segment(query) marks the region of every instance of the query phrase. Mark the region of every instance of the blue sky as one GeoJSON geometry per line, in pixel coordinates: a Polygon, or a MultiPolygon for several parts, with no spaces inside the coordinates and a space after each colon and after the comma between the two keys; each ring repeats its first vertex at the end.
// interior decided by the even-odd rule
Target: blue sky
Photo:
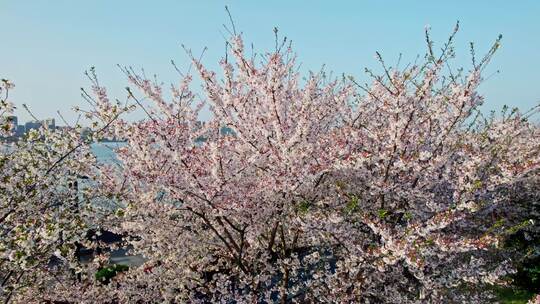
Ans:
{"type": "MultiPolygon", "coordinates": [[[[274,43],[273,28],[278,27],[281,34],[291,38],[303,68],[317,70],[324,64],[336,74],[346,73],[361,77],[364,67],[378,67],[374,57],[375,51],[380,51],[389,63],[395,62],[401,52],[406,62],[425,52],[423,30],[426,25],[431,25],[434,42],[444,42],[457,19],[461,22],[461,30],[456,40],[457,64],[470,67],[469,42],[474,41],[480,54],[488,49],[499,33],[504,35],[502,47],[486,72],[486,76],[496,71],[501,71],[484,83],[481,90],[486,97],[486,110],[498,109],[504,104],[527,109],[537,104],[540,97],[540,1],[422,1],[418,0],[404,1],[211,1],[67,0],[0,0],[0,77],[10,79],[18,85],[12,96],[16,103],[27,103],[39,118],[56,117],[56,110],[60,110],[70,122],[75,119],[70,106],[83,104],[78,88],[90,85],[82,73],[91,66],[95,66],[102,82],[107,85],[113,97],[124,97],[125,78],[115,64],[144,67],[148,74],[157,74],[165,83],[176,82],[177,76],[169,63],[172,58],[182,67],[187,67],[189,61],[179,44],[184,44],[198,54],[205,46],[209,48],[203,61],[213,68],[224,53],[223,24],[229,21],[223,6],[228,5],[233,15],[237,28],[242,31],[247,42],[253,42],[257,51],[272,50],[274,43]]],[[[23,121],[30,118],[20,109],[17,113],[23,121]]]]}

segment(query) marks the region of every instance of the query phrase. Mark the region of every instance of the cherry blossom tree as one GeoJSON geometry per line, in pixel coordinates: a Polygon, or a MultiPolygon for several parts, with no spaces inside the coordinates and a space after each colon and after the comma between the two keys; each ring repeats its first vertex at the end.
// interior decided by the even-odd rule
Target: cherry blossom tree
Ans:
{"type": "Polygon", "coordinates": [[[92,107],[85,112],[99,130],[94,138],[113,136],[126,139],[126,144],[117,150],[119,164],[99,164],[93,170],[97,194],[111,198],[115,207],[101,224],[104,228],[128,236],[127,243],[147,260],[143,265],[120,273],[106,282],[95,281],[94,273],[108,256],[97,256],[94,264],[78,265],[80,275],[64,271],[60,280],[45,291],[30,289],[16,298],[46,301],[122,303],[141,302],[201,303],[214,302],[237,303],[356,303],[484,302],[493,297],[488,285],[504,284],[505,276],[514,271],[510,260],[516,255],[502,246],[507,230],[534,224],[527,215],[512,211],[520,202],[539,198],[540,129],[527,120],[533,112],[506,111],[499,117],[484,117],[479,109],[484,100],[477,90],[482,81],[482,72],[501,43],[499,38],[484,58],[475,57],[469,72],[450,69],[455,30],[438,54],[427,32],[428,52],[422,61],[403,67],[388,67],[377,53],[383,72],[379,75],[368,70],[373,82],[363,85],[352,77],[332,78],[323,71],[300,74],[295,53],[285,39],[270,52],[259,57],[245,55],[243,37],[234,30],[221,63],[222,73],[211,71],[188,51],[193,65],[202,80],[204,95],[195,94],[190,73],[181,74],[180,82],[167,90],[161,83],[129,68],[122,68],[130,83],[129,100],[146,114],[146,119],[133,122],[118,116],[130,108],[111,101],[95,75],[91,74],[93,94],[86,94],[92,107]],[[200,111],[206,104],[214,116],[203,125],[198,122],[200,111]]]}
{"type": "MultiPolygon", "coordinates": [[[[89,192],[78,187],[78,180],[82,177],[92,176],[95,172],[95,158],[89,147],[90,141],[81,137],[81,127],[77,125],[71,128],[51,129],[45,123],[41,128],[28,130],[24,137],[13,143],[3,143],[0,160],[0,297],[5,304],[13,300],[17,302],[26,300],[36,301],[36,295],[46,292],[54,286],[59,290],[71,288],[62,277],[67,274],[77,274],[82,271],[77,251],[84,244],[92,246],[87,238],[87,231],[99,223],[90,202],[89,192]]],[[[13,112],[14,106],[8,99],[9,91],[15,86],[10,82],[3,79],[1,90],[0,110],[3,135],[11,135],[13,127],[6,117],[13,112]]],[[[106,129],[95,128],[91,133],[98,135],[106,129]]],[[[33,115],[24,104],[23,107],[33,115]]]]}

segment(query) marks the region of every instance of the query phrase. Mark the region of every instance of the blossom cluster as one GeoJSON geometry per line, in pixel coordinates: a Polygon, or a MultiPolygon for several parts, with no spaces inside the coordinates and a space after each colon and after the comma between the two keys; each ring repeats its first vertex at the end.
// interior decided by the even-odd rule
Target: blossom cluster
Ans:
{"type": "Polygon", "coordinates": [[[9,114],[12,114],[14,109],[14,104],[8,100],[9,96],[9,92],[14,86],[14,84],[5,79],[2,79],[0,85],[0,136],[9,136],[12,132],[14,127],[7,118],[9,114]]]}

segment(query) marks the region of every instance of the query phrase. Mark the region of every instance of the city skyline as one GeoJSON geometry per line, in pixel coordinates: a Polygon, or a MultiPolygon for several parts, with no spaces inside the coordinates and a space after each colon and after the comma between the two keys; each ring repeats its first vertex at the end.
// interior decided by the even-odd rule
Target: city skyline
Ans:
{"type": "Polygon", "coordinates": [[[8,121],[12,124],[13,132],[11,136],[5,137],[0,136],[0,142],[5,140],[12,141],[21,137],[29,131],[33,129],[37,129],[36,130],[45,125],[50,129],[62,128],[66,126],[57,126],[55,118],[48,118],[40,120],[35,120],[35,119],[27,121],[21,125],[17,115],[12,115],[6,117],[8,121]]]}

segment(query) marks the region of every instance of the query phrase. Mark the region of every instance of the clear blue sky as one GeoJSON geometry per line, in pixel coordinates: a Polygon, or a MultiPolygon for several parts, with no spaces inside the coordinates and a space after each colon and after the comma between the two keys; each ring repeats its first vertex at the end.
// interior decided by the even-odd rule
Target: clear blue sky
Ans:
{"type": "MultiPolygon", "coordinates": [[[[148,74],[156,73],[165,83],[173,82],[178,78],[169,63],[172,58],[181,66],[187,67],[187,59],[180,46],[181,42],[198,53],[206,45],[209,49],[203,61],[213,68],[224,52],[224,45],[222,23],[229,23],[224,9],[225,3],[230,7],[238,29],[242,31],[247,42],[253,42],[257,51],[262,51],[273,48],[274,41],[272,29],[278,26],[280,33],[292,39],[304,69],[319,69],[323,63],[337,74],[345,73],[360,76],[364,67],[376,67],[374,52],[379,50],[389,62],[394,62],[400,53],[404,53],[404,60],[413,60],[416,55],[425,53],[424,26],[430,24],[435,42],[443,42],[457,20],[461,21],[461,30],[457,38],[458,63],[469,68],[468,43],[474,40],[480,53],[486,51],[500,32],[504,36],[502,47],[486,72],[501,71],[481,86],[487,102],[486,109],[497,109],[506,104],[526,109],[535,105],[540,98],[540,1],[486,1],[313,1],[214,1],[64,0],[0,0],[0,77],[10,79],[18,85],[12,96],[16,103],[27,103],[39,118],[56,117],[56,110],[60,110],[71,121],[75,117],[70,110],[71,106],[83,104],[78,89],[89,84],[82,73],[90,66],[95,66],[103,83],[107,85],[113,96],[124,97],[125,78],[115,64],[144,67],[148,74]]],[[[30,117],[20,110],[17,113],[24,122],[30,117]]]]}

